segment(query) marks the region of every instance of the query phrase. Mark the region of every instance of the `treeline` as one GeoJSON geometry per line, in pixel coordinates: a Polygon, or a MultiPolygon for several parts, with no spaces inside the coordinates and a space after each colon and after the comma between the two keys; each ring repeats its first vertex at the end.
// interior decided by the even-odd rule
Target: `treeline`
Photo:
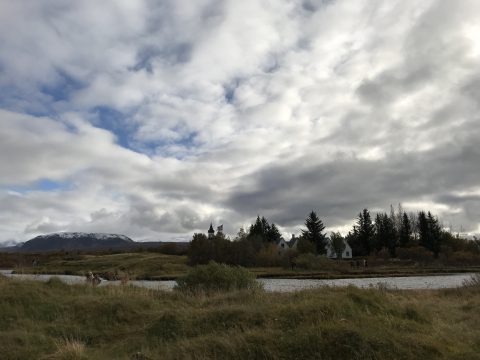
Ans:
{"type": "MultiPolygon", "coordinates": [[[[270,222],[264,217],[257,216],[256,221],[245,231],[242,227],[239,231],[233,241],[225,237],[221,232],[209,239],[206,234],[198,233],[193,235],[188,254],[190,265],[205,264],[212,260],[224,264],[247,266],[302,266],[301,254],[327,254],[328,238],[324,231],[325,226],[313,210],[305,220],[305,229],[301,230],[300,236],[287,242],[283,239],[276,225],[270,222]],[[294,250],[290,247],[296,242],[294,250]],[[278,245],[281,241],[284,246],[278,245]]],[[[334,252],[340,255],[345,248],[345,239],[339,234],[332,233],[332,247],[334,252]]]]}
{"type": "Polygon", "coordinates": [[[317,255],[325,255],[329,249],[340,258],[347,244],[351,247],[353,256],[357,257],[374,256],[407,258],[424,260],[438,258],[441,253],[448,256],[455,252],[460,262],[478,262],[480,258],[480,240],[469,241],[455,236],[440,225],[438,218],[429,211],[422,211],[415,213],[406,213],[399,204],[397,211],[392,206],[389,214],[383,212],[375,214],[374,219],[367,208],[360,212],[354,225],[344,238],[339,232],[333,232],[327,237],[323,222],[313,210],[305,220],[305,228],[301,230],[301,235],[289,243],[285,242],[285,248],[280,248],[277,244],[283,240],[277,226],[263,217],[257,216],[256,221],[245,231],[242,227],[232,240],[219,233],[209,239],[205,234],[199,233],[194,234],[188,253],[190,265],[205,264],[212,260],[221,263],[245,266],[289,266],[299,262],[296,258],[302,254],[311,253],[317,255]],[[297,242],[294,250],[289,247],[293,241],[297,242]]]}
{"type": "Polygon", "coordinates": [[[309,229],[305,230],[306,237],[311,240],[300,239],[296,250],[292,250],[287,246],[283,249],[279,249],[277,243],[283,239],[276,225],[270,222],[264,217],[257,216],[256,221],[246,230],[241,228],[233,240],[225,237],[222,233],[218,233],[211,238],[202,233],[194,233],[188,253],[189,262],[191,265],[206,264],[212,260],[221,263],[233,265],[239,265],[248,267],[255,266],[289,266],[292,262],[299,252],[314,252],[316,237],[309,233],[309,229]]]}
{"type": "Polygon", "coordinates": [[[442,228],[437,217],[429,211],[423,211],[406,213],[399,204],[397,211],[391,206],[390,213],[377,213],[373,221],[369,210],[365,209],[358,214],[357,220],[351,231],[347,234],[346,239],[356,256],[366,256],[374,254],[378,254],[382,251],[388,251],[389,256],[393,258],[397,257],[398,249],[420,247],[432,253],[434,257],[438,258],[440,253],[445,252],[465,251],[476,254],[480,253],[480,243],[476,241],[469,241],[455,236],[448,230],[442,228]]]}

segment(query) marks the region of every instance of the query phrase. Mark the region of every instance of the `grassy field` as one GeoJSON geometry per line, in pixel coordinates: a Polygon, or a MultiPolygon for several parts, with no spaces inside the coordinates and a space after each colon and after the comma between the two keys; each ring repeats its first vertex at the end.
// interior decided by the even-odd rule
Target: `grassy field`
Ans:
{"type": "Polygon", "coordinates": [[[188,267],[186,264],[187,260],[186,256],[169,255],[153,252],[141,252],[139,253],[97,254],[48,254],[38,255],[39,261],[39,265],[34,268],[32,267],[31,258],[37,257],[34,255],[27,255],[7,254],[12,258],[17,257],[13,267],[16,272],[21,273],[45,273],[52,274],[85,275],[89,270],[95,273],[99,273],[106,278],[110,278],[116,273],[122,276],[127,276],[132,279],[168,279],[175,278],[186,273],[188,267]]]}
{"type": "Polygon", "coordinates": [[[55,279],[48,283],[17,281],[0,277],[0,354],[3,359],[269,359],[480,359],[480,287],[435,291],[390,291],[374,289],[340,288],[327,288],[284,294],[255,291],[189,295],[176,292],[170,293],[126,286],[96,288],[86,285],[68,286],[55,279]]]}
{"type": "MultiPolygon", "coordinates": [[[[0,254],[0,268],[12,268],[19,273],[36,273],[84,275],[89,271],[99,273],[110,280],[115,273],[129,278],[157,280],[166,279],[172,279],[185,274],[189,268],[186,256],[172,255],[167,255],[156,252],[136,252],[134,253],[104,254],[70,254],[58,253],[33,255],[35,254],[0,254]],[[39,265],[33,269],[31,260],[35,257],[39,257],[39,265]]],[[[377,264],[372,261],[368,268],[351,268],[349,261],[341,262],[325,259],[321,263],[320,268],[307,270],[298,268],[294,269],[278,267],[259,267],[249,269],[259,277],[312,278],[328,279],[332,278],[392,276],[406,276],[466,272],[480,272],[480,266],[445,266],[441,264],[419,265],[411,262],[400,264],[377,264]]]]}

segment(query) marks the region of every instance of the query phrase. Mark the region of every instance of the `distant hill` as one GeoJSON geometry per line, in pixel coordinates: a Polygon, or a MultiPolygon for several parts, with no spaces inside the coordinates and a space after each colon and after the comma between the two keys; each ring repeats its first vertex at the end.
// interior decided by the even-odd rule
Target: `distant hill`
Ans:
{"type": "Polygon", "coordinates": [[[48,252],[77,250],[87,252],[106,251],[110,250],[115,251],[158,251],[167,254],[177,255],[186,253],[190,242],[166,242],[158,241],[136,242],[124,235],[115,234],[72,232],[60,232],[45,235],[41,235],[22,243],[10,244],[12,243],[0,243],[0,253],[29,253],[48,252]]]}
{"type": "Polygon", "coordinates": [[[56,233],[38,236],[25,242],[25,243],[16,249],[21,252],[43,252],[65,250],[94,250],[117,249],[127,249],[135,247],[136,243],[131,239],[124,235],[96,233],[68,232],[63,232],[59,233],[56,233]]]}

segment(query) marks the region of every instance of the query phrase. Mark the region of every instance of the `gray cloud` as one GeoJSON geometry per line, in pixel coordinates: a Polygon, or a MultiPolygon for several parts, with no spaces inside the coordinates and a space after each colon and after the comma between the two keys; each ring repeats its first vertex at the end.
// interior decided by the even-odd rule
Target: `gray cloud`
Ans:
{"type": "Polygon", "coordinates": [[[223,223],[231,234],[258,214],[269,216],[287,232],[298,231],[308,210],[317,209],[329,227],[344,229],[364,206],[379,210],[401,201],[410,210],[426,207],[471,232],[480,232],[478,200],[480,190],[478,159],[480,73],[477,66],[480,56],[480,4],[474,0],[456,2],[445,0],[413,1],[284,1],[270,2],[221,0],[183,1],[86,1],[66,4],[53,0],[41,2],[0,2],[0,238],[23,240],[41,232],[71,230],[122,232],[138,239],[182,239],[206,228],[210,222],[223,223]],[[39,184],[46,179],[66,186],[43,188],[39,184]],[[99,108],[110,112],[108,120],[99,108]]]}

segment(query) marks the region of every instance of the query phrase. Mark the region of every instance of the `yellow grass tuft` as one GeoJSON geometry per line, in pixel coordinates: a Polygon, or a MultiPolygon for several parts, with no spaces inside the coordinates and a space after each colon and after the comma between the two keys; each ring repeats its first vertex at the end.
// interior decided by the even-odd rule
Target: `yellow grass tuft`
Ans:
{"type": "Polygon", "coordinates": [[[83,360],[88,358],[85,355],[85,348],[86,350],[85,344],[80,341],[72,339],[64,339],[60,341],[56,341],[56,345],[57,349],[55,353],[45,358],[47,360],[83,360]]]}

